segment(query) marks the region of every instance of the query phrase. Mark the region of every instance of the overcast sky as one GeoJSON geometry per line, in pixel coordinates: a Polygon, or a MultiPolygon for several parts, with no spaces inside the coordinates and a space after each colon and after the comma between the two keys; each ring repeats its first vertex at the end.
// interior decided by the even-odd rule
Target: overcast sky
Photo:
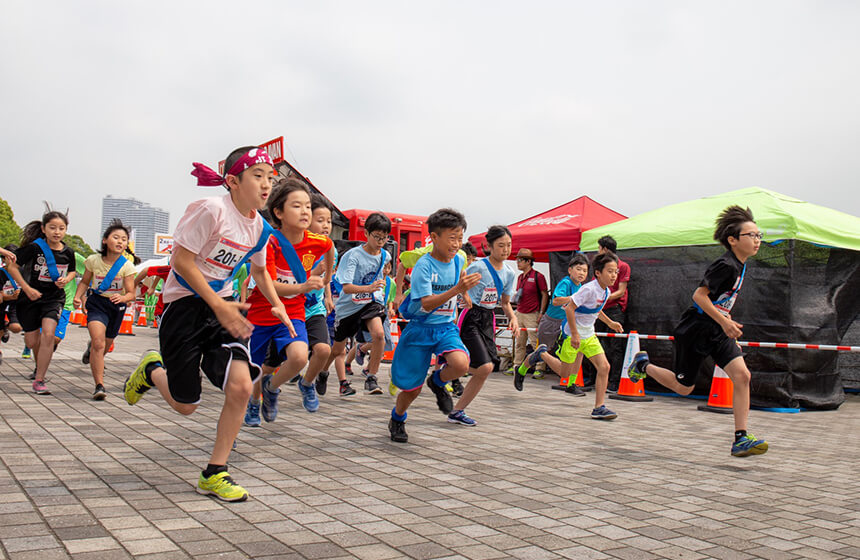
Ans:
{"type": "Polygon", "coordinates": [[[215,167],[233,148],[285,136],[287,158],[342,209],[366,208],[424,215],[449,204],[465,212],[473,234],[493,223],[512,223],[584,194],[628,216],[669,204],[749,186],[760,186],[859,216],[860,207],[860,1],[770,2],[535,2],[218,2],[0,1],[0,116],[0,159],[5,176],[0,195],[11,203],[19,225],[42,215],[42,199],[70,212],[70,231],[98,244],[102,196],[132,196],[169,211],[173,227],[189,201],[222,191],[194,187],[190,162],[199,160],[215,167]]]}

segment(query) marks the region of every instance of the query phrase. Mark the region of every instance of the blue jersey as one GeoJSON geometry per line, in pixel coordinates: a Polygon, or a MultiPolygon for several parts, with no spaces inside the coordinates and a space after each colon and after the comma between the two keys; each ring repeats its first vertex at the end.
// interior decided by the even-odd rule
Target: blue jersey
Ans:
{"type": "MultiPolygon", "coordinates": [[[[502,297],[498,293],[497,288],[492,275],[487,266],[492,266],[491,262],[480,259],[467,268],[467,274],[478,272],[482,275],[478,284],[469,290],[468,293],[473,304],[490,309],[492,309],[500,303],[502,297]]],[[[496,271],[502,284],[503,295],[513,296],[515,292],[515,283],[516,275],[512,270],[503,264],[502,269],[496,271]]]]}
{"type": "MultiPolygon", "coordinates": [[[[555,288],[553,292],[551,301],[559,297],[567,297],[571,296],[578,291],[581,285],[576,284],[568,277],[563,278],[555,288]]],[[[566,318],[565,310],[560,306],[556,306],[551,304],[546,311],[546,315],[552,318],[561,320],[566,318]]]]}
{"type": "MultiPolygon", "coordinates": [[[[306,306],[306,318],[307,318],[319,315],[326,315],[326,310],[324,301],[325,293],[325,288],[319,288],[321,289],[312,291],[307,294],[310,300],[310,296],[315,295],[316,297],[316,303],[310,307],[306,306]]],[[[336,248],[334,248],[334,266],[337,265],[338,254],[336,248]]]]}
{"type": "Polygon", "coordinates": [[[421,309],[421,298],[446,292],[455,286],[460,281],[455,271],[462,270],[465,265],[465,259],[458,254],[454,259],[459,259],[460,267],[456,266],[454,260],[446,263],[437,260],[427,253],[418,260],[411,274],[410,311],[421,316],[421,322],[428,325],[454,322],[456,309],[456,297],[452,297],[429,313],[421,309]]]}
{"type": "MultiPolygon", "coordinates": [[[[383,250],[377,255],[371,255],[360,246],[351,249],[344,254],[336,274],[337,281],[343,286],[350,284],[359,286],[368,285],[384,277],[382,271],[385,261],[390,260],[390,256],[387,251],[383,250]]],[[[363,293],[343,294],[338,299],[336,305],[336,314],[339,319],[347,317],[356,313],[366,306],[374,301],[384,306],[384,286],[377,291],[370,293],[363,293]]]]}

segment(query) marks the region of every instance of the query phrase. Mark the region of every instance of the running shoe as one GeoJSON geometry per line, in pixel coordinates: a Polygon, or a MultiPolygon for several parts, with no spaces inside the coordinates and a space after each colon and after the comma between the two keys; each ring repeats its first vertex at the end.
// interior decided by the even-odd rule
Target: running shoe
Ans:
{"type": "Polygon", "coordinates": [[[450,423],[460,424],[465,426],[472,427],[476,426],[476,421],[467,415],[465,413],[463,410],[456,410],[449,414],[447,420],[450,423]]]}
{"type": "Polygon", "coordinates": [[[261,410],[263,419],[267,422],[272,422],[276,419],[278,412],[278,396],[281,390],[272,391],[268,385],[273,375],[264,375],[261,382],[262,392],[262,403],[261,410]]]}
{"type": "Polygon", "coordinates": [[[451,386],[453,390],[453,394],[458,397],[462,396],[464,389],[463,385],[459,379],[455,379],[451,381],[451,386]]]}
{"type": "Polygon", "coordinates": [[[649,362],[649,358],[647,352],[641,351],[635,354],[631,363],[628,369],[628,376],[634,383],[646,377],[646,369],[649,362]]]}
{"type": "Polygon", "coordinates": [[[400,443],[404,443],[408,442],[408,436],[405,430],[405,421],[401,422],[391,418],[389,423],[389,427],[390,435],[392,441],[400,443]]]}
{"type": "Polygon", "coordinates": [[[32,387],[34,393],[38,395],[50,395],[51,391],[47,387],[44,381],[37,380],[33,382],[32,387]]]}
{"type": "Polygon", "coordinates": [[[398,392],[399,389],[397,387],[393,382],[394,381],[389,381],[388,391],[391,396],[396,396],[398,392]]]}
{"type": "Polygon", "coordinates": [[[743,457],[751,455],[758,455],[766,453],[768,449],[768,444],[765,440],[756,438],[753,434],[748,433],[733,443],[731,451],[731,455],[737,457],[743,457]]]}
{"type": "Polygon", "coordinates": [[[314,384],[308,386],[304,384],[304,380],[298,383],[298,385],[302,395],[302,403],[307,412],[313,413],[317,411],[319,407],[319,403],[314,384]]]}
{"type": "Polygon", "coordinates": [[[353,371],[350,363],[346,363],[348,364],[345,364],[345,371],[346,375],[351,376],[352,376],[354,375],[354,371],[353,371]]]}
{"type": "Polygon", "coordinates": [[[330,375],[328,371],[321,371],[318,375],[315,382],[316,386],[316,390],[318,395],[325,395],[327,390],[327,382],[330,375]]]}
{"type": "Polygon", "coordinates": [[[356,390],[352,388],[349,383],[349,382],[345,381],[340,384],[339,393],[341,397],[352,396],[356,394],[356,390]]]}
{"type": "Polygon", "coordinates": [[[107,394],[103,385],[101,384],[97,384],[93,394],[92,399],[97,401],[101,401],[105,399],[107,394]]]}
{"type": "Polygon", "coordinates": [[[545,372],[541,370],[535,370],[532,375],[532,379],[538,380],[544,378],[545,374],[545,372]]]}
{"type": "Polygon", "coordinates": [[[360,365],[364,365],[365,357],[366,354],[362,349],[360,344],[356,346],[355,359],[355,361],[360,365]]]}
{"type": "Polygon", "coordinates": [[[82,364],[86,365],[90,363],[91,347],[91,341],[86,344],[87,345],[86,349],[82,356],[81,360],[82,364]]]}
{"type": "Polygon", "coordinates": [[[298,383],[301,379],[301,375],[298,374],[296,375],[287,382],[290,384],[294,384],[298,383]]]}
{"type": "Polygon", "coordinates": [[[572,395],[577,396],[585,396],[586,393],[576,384],[573,384],[566,387],[565,392],[572,395]]]}
{"type": "Polygon", "coordinates": [[[369,394],[373,395],[382,394],[382,390],[377,383],[377,379],[375,375],[368,375],[365,381],[365,391],[369,394]]]}
{"type": "Polygon", "coordinates": [[[35,365],[34,368],[30,375],[29,376],[29,380],[31,380],[31,381],[36,379],[37,369],[37,368],[35,365]]]}
{"type": "Polygon", "coordinates": [[[510,368],[502,372],[505,375],[509,375],[507,376],[514,375],[516,372],[517,366],[511,366],[510,368]]]}
{"type": "Polygon", "coordinates": [[[21,357],[25,359],[30,358],[31,358],[32,354],[32,352],[30,348],[25,346],[22,352],[21,357]]]}
{"type": "Polygon", "coordinates": [[[248,497],[248,492],[242,487],[236,484],[228,472],[224,471],[205,478],[201,472],[196,490],[199,494],[208,495],[212,495],[224,501],[231,502],[238,502],[245,501],[248,497]]]}
{"type": "Polygon", "coordinates": [[[591,415],[591,419],[602,420],[612,420],[617,418],[617,414],[609,409],[605,405],[601,405],[601,406],[592,410],[591,415]]]}
{"type": "Polygon", "coordinates": [[[441,412],[447,415],[453,411],[453,401],[451,396],[445,388],[437,385],[433,380],[433,374],[427,378],[426,383],[436,397],[437,406],[441,412]]]}
{"type": "Polygon", "coordinates": [[[251,398],[248,402],[244,419],[244,425],[250,427],[257,427],[261,426],[262,422],[260,414],[261,401],[256,401],[251,398]]]}
{"type": "Polygon", "coordinates": [[[522,391],[524,382],[528,369],[527,363],[525,361],[518,369],[516,373],[514,374],[513,379],[514,386],[517,391],[522,391]]]}
{"type": "Polygon", "coordinates": [[[126,380],[124,386],[124,398],[129,405],[133,405],[137,403],[145,392],[149,390],[152,386],[152,380],[148,378],[146,371],[146,367],[150,364],[162,361],[161,355],[156,351],[152,350],[144,354],[135,369],[126,380]]]}
{"type": "Polygon", "coordinates": [[[10,338],[10,332],[6,330],[0,339],[3,343],[8,343],[8,342],[10,338]]]}

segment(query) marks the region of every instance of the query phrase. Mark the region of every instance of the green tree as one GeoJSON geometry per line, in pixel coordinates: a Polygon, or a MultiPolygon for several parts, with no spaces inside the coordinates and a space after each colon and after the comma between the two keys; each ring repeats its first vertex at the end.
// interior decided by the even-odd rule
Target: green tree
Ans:
{"type": "Polygon", "coordinates": [[[20,241],[21,229],[15,221],[13,212],[8,202],[0,197],[0,247],[13,243],[17,245],[20,241]]]}
{"type": "Polygon", "coordinates": [[[94,254],[95,252],[80,236],[67,233],[64,239],[64,243],[75,251],[85,257],[94,254]]]}

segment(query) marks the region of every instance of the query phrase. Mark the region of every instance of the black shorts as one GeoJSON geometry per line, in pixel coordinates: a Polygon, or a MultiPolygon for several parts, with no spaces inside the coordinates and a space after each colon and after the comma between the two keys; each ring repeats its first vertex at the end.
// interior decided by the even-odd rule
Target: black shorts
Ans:
{"type": "Polygon", "coordinates": [[[689,387],[694,386],[702,363],[705,358],[710,356],[720,368],[724,368],[733,360],[744,355],[736,341],[727,337],[720,326],[714,322],[697,319],[684,318],[675,330],[674,351],[675,357],[674,370],[677,381],[681,384],[689,387]]]}
{"type": "MultiPolygon", "coordinates": [[[[178,402],[186,404],[199,404],[201,392],[201,369],[213,385],[223,390],[227,383],[230,366],[234,360],[248,363],[251,382],[257,381],[262,371],[251,363],[247,339],[238,339],[229,334],[220,324],[211,308],[200,298],[189,296],[165,305],[159,332],[159,338],[162,358],[167,374],[169,389],[172,397],[178,402]]],[[[224,298],[229,302],[233,298],[224,298]]]]}
{"type": "Polygon", "coordinates": [[[65,303],[65,293],[61,291],[56,295],[44,296],[35,301],[31,301],[22,293],[19,297],[16,303],[16,310],[17,316],[24,332],[30,332],[37,331],[41,328],[43,319],[47,318],[59,322],[59,318],[65,303]]]}
{"type": "Polygon", "coordinates": [[[11,300],[0,305],[0,331],[10,325],[19,323],[17,316],[16,305],[16,300],[11,300]]]}
{"type": "Polygon", "coordinates": [[[112,339],[116,337],[121,326],[124,315],[126,311],[126,304],[122,304],[118,305],[113,303],[106,297],[96,294],[92,290],[88,290],[88,294],[85,306],[87,313],[87,322],[99,322],[105,325],[105,339],[112,339]]]}
{"type": "Polygon", "coordinates": [[[277,340],[272,339],[269,343],[263,365],[272,368],[278,368],[286,359],[286,346],[279,352],[277,345],[277,340]]]}
{"type": "Polygon", "coordinates": [[[366,323],[373,318],[378,317],[382,320],[386,320],[387,314],[384,307],[379,303],[374,301],[361,308],[358,312],[343,318],[337,318],[335,325],[335,332],[334,341],[338,343],[356,335],[365,328],[366,323]]]}
{"type": "Polygon", "coordinates": [[[307,318],[305,323],[308,337],[308,344],[311,349],[317,344],[321,344],[330,345],[331,343],[325,315],[316,315],[307,318]]]}
{"type": "Polygon", "coordinates": [[[465,312],[460,329],[460,337],[467,349],[470,357],[470,367],[476,368],[492,362],[494,371],[498,369],[500,362],[498,356],[495,342],[494,319],[494,311],[474,304],[473,307],[465,312]]]}

